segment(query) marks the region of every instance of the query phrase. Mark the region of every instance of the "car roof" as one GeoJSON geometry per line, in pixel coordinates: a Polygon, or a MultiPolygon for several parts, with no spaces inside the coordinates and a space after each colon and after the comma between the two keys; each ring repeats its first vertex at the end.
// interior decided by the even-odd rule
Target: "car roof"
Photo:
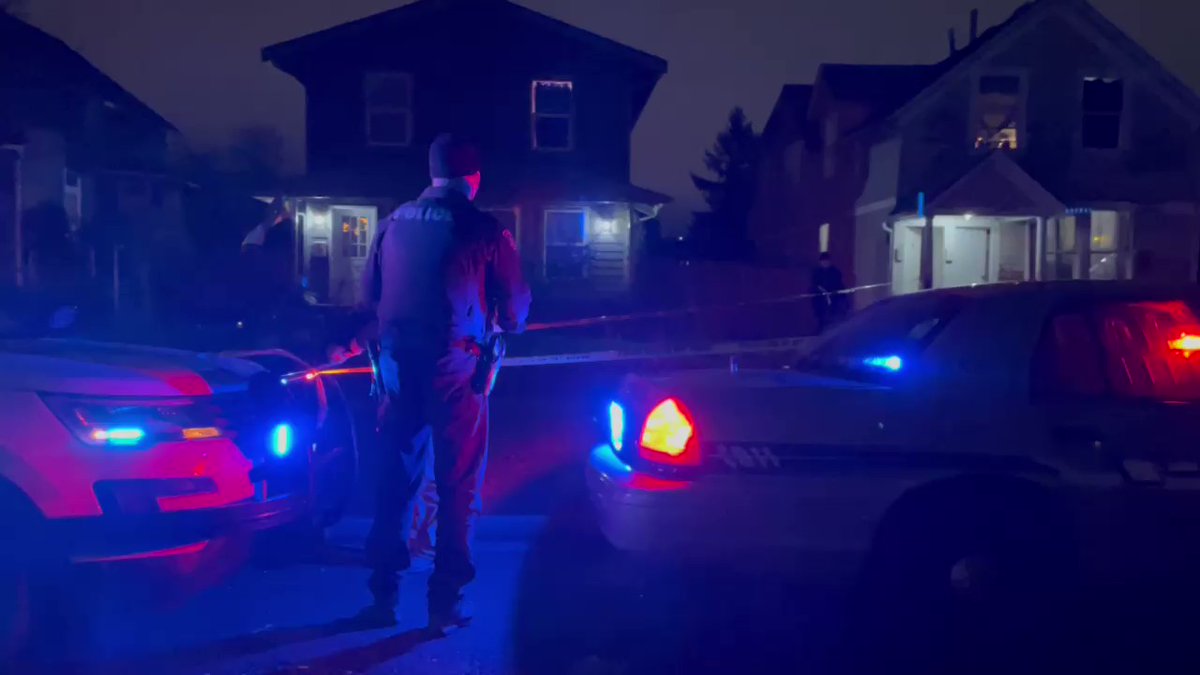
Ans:
{"type": "Polygon", "coordinates": [[[1058,301],[1087,300],[1119,300],[1133,298],[1157,298],[1172,297],[1179,298],[1200,297],[1200,286],[1176,284],[1172,285],[1130,281],[1067,280],[1063,281],[1048,281],[997,283],[923,291],[902,296],[894,296],[893,301],[905,298],[931,298],[936,297],[959,298],[976,301],[997,300],[1017,300],[1024,298],[1058,301]]]}

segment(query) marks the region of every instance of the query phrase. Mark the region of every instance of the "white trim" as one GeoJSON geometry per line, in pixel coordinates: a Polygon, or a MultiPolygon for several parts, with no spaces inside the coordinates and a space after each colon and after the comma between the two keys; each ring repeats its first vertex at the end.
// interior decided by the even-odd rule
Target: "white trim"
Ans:
{"type": "Polygon", "coordinates": [[[880,200],[857,206],[854,211],[855,216],[867,215],[885,209],[889,210],[895,207],[896,203],[895,197],[891,197],[886,199],[880,200]]]}
{"type": "Polygon", "coordinates": [[[412,75],[406,72],[392,71],[368,71],[363,74],[362,86],[364,117],[364,134],[367,145],[374,147],[408,147],[412,145],[414,124],[413,101],[414,88],[412,75]],[[377,113],[388,114],[404,113],[406,117],[406,140],[402,142],[376,141],[372,138],[371,119],[377,113]],[[384,105],[372,105],[370,98],[372,83],[387,79],[392,79],[404,82],[407,88],[408,98],[408,106],[384,105]]]}

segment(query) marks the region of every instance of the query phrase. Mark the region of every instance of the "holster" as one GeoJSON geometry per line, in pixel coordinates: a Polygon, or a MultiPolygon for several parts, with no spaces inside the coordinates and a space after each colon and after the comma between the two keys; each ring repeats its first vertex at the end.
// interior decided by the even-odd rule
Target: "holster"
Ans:
{"type": "Polygon", "coordinates": [[[495,382],[506,351],[506,344],[502,334],[494,333],[487,336],[483,345],[480,345],[479,359],[472,380],[472,389],[478,394],[489,396],[494,386],[495,382]]]}

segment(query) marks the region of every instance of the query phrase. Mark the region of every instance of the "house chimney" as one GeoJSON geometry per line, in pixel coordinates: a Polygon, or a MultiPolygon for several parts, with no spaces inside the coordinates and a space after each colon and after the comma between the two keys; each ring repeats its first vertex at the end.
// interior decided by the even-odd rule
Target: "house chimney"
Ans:
{"type": "Polygon", "coordinates": [[[956,41],[955,30],[951,27],[948,31],[949,54],[952,56],[957,52],[956,41]]]}
{"type": "Polygon", "coordinates": [[[974,42],[978,36],[978,29],[979,9],[972,9],[970,13],[969,44],[974,42]]]}

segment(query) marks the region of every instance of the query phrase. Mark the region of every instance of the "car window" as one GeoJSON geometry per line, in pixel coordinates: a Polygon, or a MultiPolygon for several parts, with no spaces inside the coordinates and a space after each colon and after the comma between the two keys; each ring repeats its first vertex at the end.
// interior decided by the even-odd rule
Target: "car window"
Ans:
{"type": "Polygon", "coordinates": [[[1095,396],[1176,401],[1200,401],[1200,319],[1196,307],[1182,300],[1169,301],[1111,302],[1067,309],[1050,316],[1035,355],[1033,379],[1036,393],[1044,395],[1095,396]]]}
{"type": "Polygon", "coordinates": [[[905,362],[920,353],[952,319],[966,300],[958,296],[940,295],[908,296],[878,303],[854,315],[818,339],[815,345],[796,366],[800,369],[835,371],[846,375],[875,373],[902,370],[905,362]]]}

